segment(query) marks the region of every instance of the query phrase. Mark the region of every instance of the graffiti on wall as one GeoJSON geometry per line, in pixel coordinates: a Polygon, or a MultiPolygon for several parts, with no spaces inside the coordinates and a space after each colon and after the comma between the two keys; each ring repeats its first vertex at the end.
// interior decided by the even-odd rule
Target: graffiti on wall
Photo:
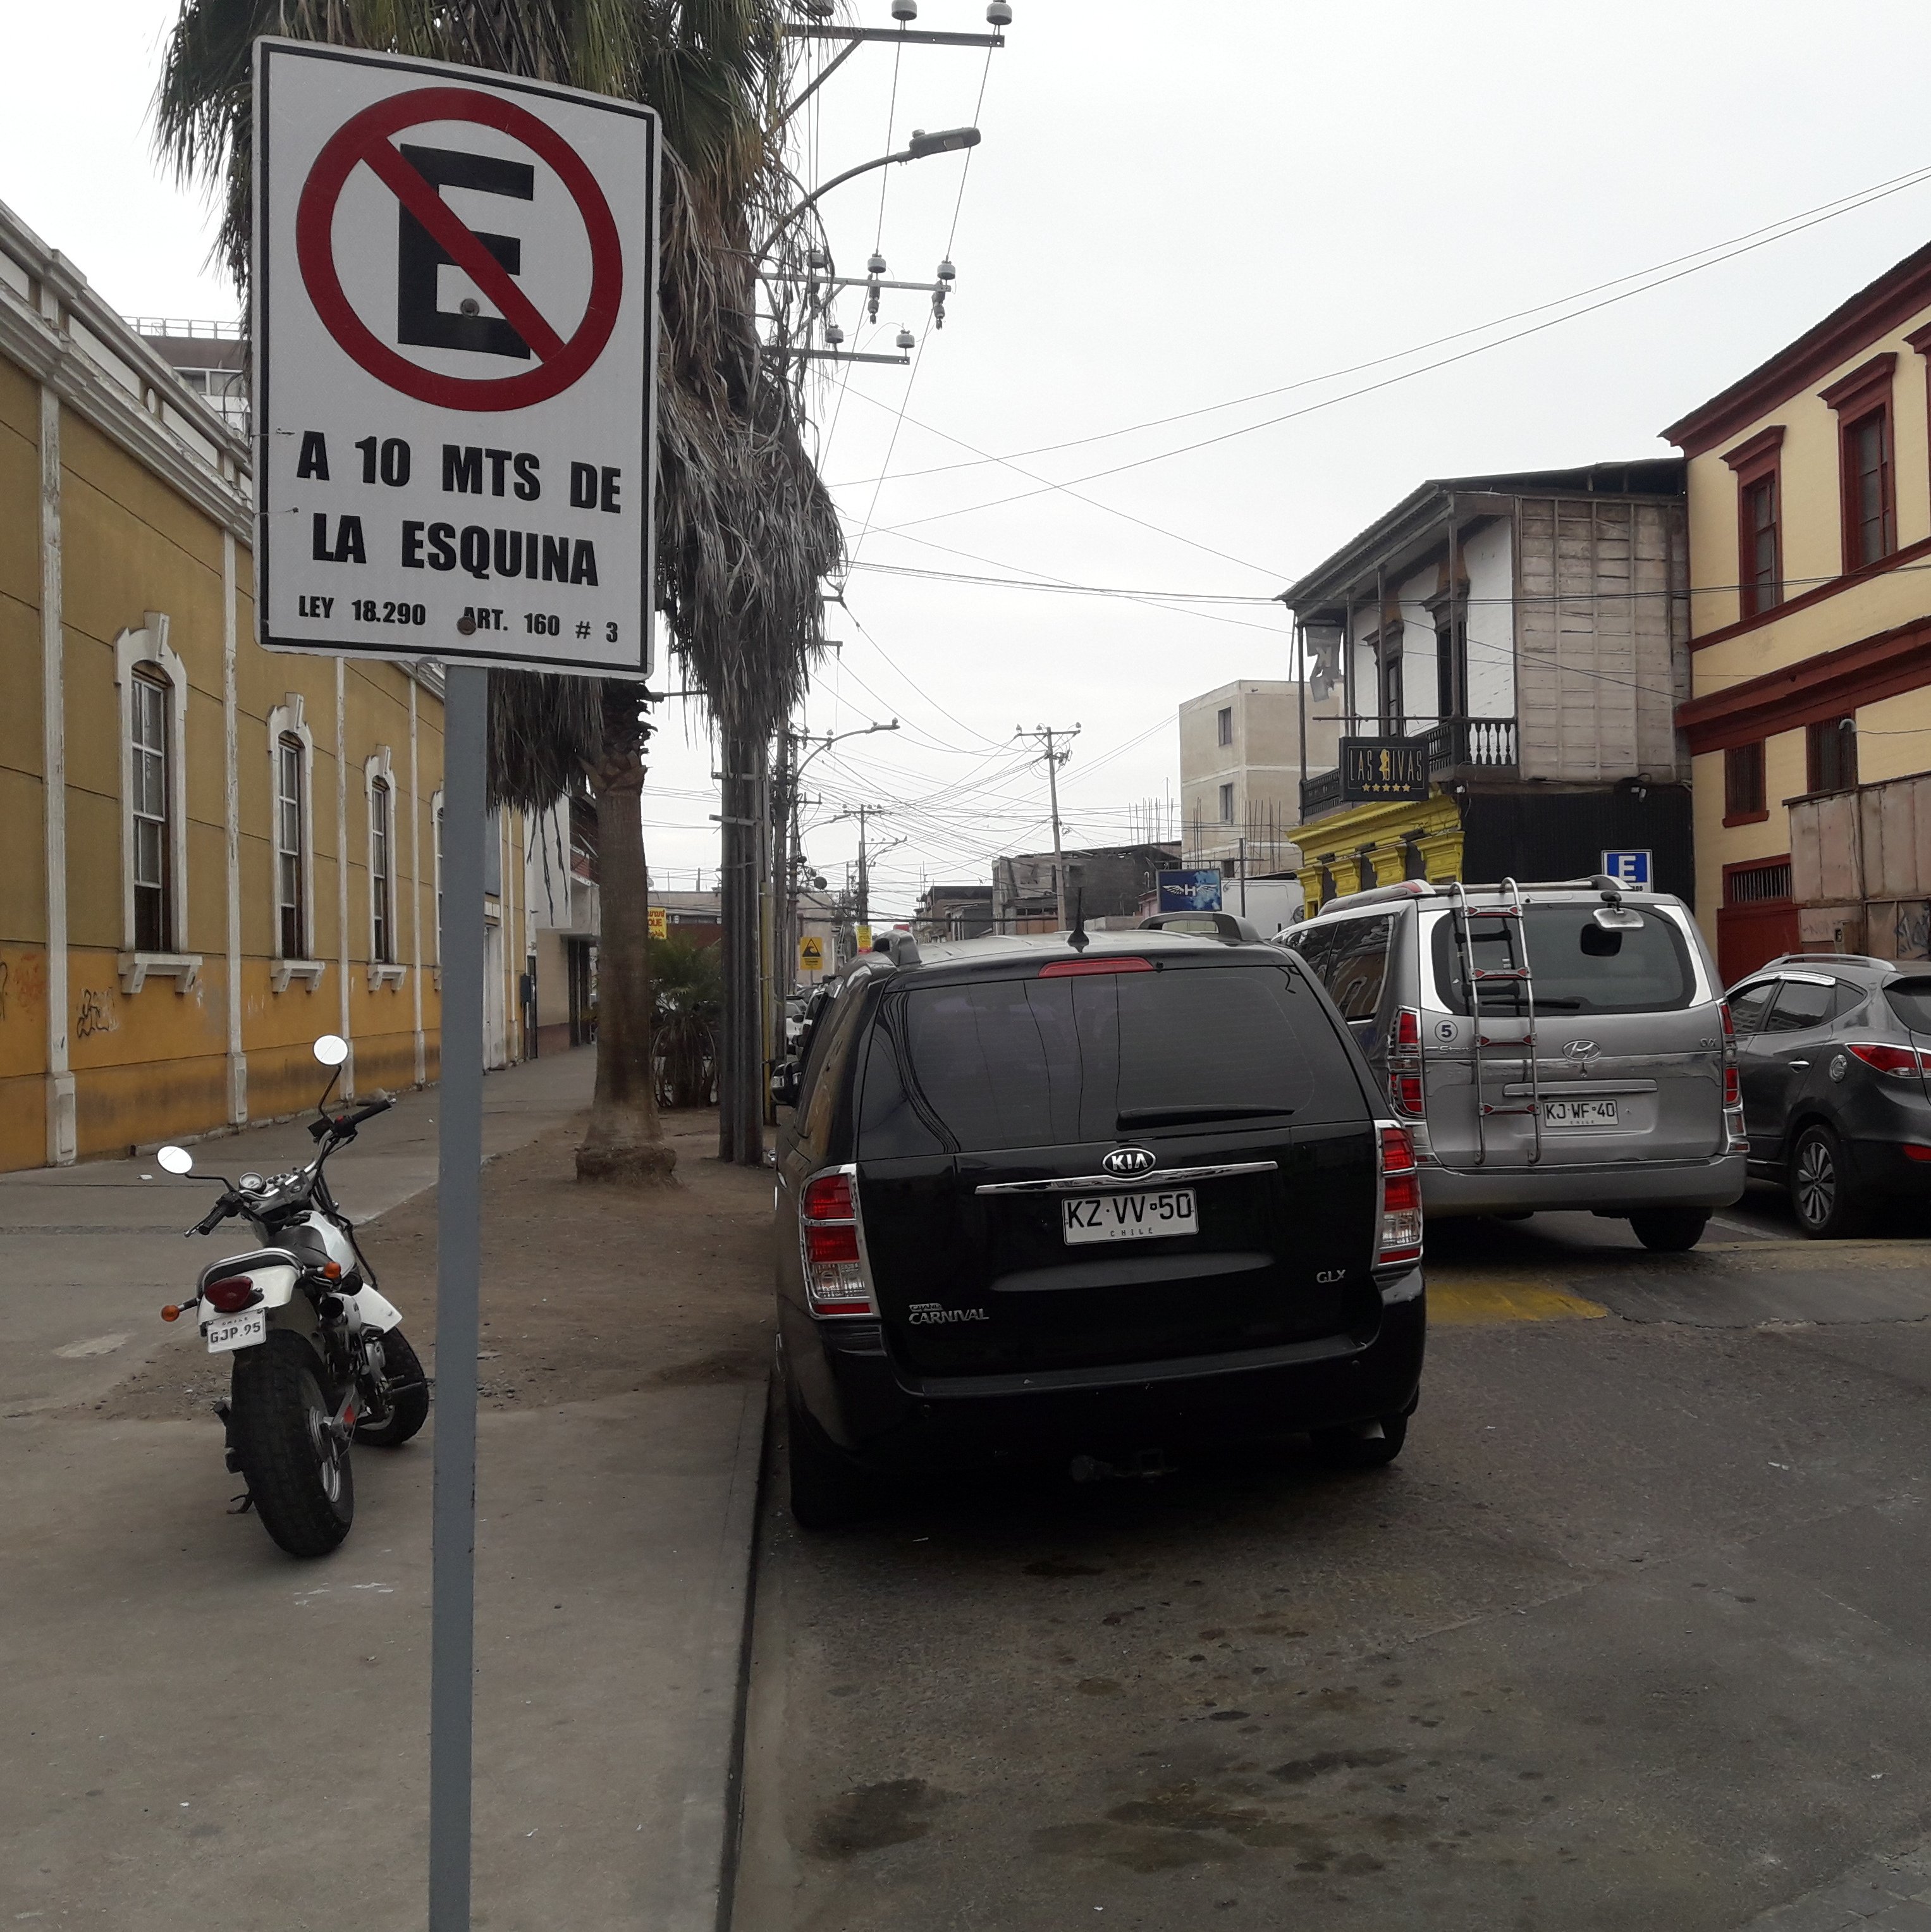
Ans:
{"type": "Polygon", "coordinates": [[[83,1040],[107,1034],[116,1030],[118,1025],[115,1011],[114,997],[111,989],[83,988],[80,991],[75,1030],[76,1038],[83,1040]]]}

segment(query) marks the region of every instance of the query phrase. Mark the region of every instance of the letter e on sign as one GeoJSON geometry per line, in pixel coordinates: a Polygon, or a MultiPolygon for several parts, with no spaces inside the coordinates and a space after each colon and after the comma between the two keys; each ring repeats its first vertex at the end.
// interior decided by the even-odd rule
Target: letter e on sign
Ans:
{"type": "Polygon", "coordinates": [[[634,104],[480,70],[267,38],[256,41],[252,424],[257,459],[256,634],[269,650],[486,663],[640,677],[649,672],[659,134],[655,112],[634,104]]]}

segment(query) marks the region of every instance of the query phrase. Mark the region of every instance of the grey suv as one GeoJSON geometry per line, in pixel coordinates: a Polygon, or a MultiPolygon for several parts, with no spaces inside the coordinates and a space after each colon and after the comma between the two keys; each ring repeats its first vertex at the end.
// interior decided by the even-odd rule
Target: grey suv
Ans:
{"type": "Polygon", "coordinates": [[[1744,1125],[1727,1010],[1714,968],[1687,908],[1672,896],[1624,892],[1609,878],[1555,884],[1465,886],[1412,881],[1337,898],[1285,937],[1334,998],[1387,1093],[1396,1117],[1414,1124],[1426,1212],[1438,1216],[1577,1210],[1627,1219],[1646,1246],[1672,1252],[1695,1245],[1712,1209],[1738,1200],[1745,1186],[1744,1125]]]}
{"type": "Polygon", "coordinates": [[[1801,1231],[1811,1238],[1833,1238],[1857,1232],[1881,1205],[1931,1202],[1931,967],[1898,964],[1865,956],[1786,955],[1739,983],[1732,993],[1753,1175],[1784,1184],[1801,1231]]]}

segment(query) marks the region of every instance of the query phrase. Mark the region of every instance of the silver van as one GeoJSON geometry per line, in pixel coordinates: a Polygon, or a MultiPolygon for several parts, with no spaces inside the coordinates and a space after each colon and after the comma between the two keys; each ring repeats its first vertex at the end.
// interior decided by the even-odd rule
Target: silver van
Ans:
{"type": "Polygon", "coordinates": [[[1413,1125],[1428,1214],[1518,1216],[1538,1210],[1579,1210],[1628,1220],[1645,1246],[1672,1252],[1694,1246],[1711,1210],[1738,1200],[1745,1188],[1745,1141],[1733,1034],[1720,979],[1688,909],[1672,895],[1624,891],[1609,878],[1546,884],[1469,886],[1410,881],[1336,898],[1282,936],[1325,986],[1387,1090],[1396,1117],[1413,1125]]]}

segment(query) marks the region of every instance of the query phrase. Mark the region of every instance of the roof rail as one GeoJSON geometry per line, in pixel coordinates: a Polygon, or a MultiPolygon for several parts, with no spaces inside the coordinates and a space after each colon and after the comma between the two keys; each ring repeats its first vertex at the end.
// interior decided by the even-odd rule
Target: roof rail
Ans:
{"type": "Polygon", "coordinates": [[[1247,920],[1222,911],[1197,910],[1157,914],[1143,918],[1138,923],[1139,930],[1170,930],[1181,933],[1216,937],[1229,943],[1259,942],[1262,937],[1257,927],[1247,920]],[[1202,922],[1213,922],[1212,932],[1202,932],[1202,922]]]}

